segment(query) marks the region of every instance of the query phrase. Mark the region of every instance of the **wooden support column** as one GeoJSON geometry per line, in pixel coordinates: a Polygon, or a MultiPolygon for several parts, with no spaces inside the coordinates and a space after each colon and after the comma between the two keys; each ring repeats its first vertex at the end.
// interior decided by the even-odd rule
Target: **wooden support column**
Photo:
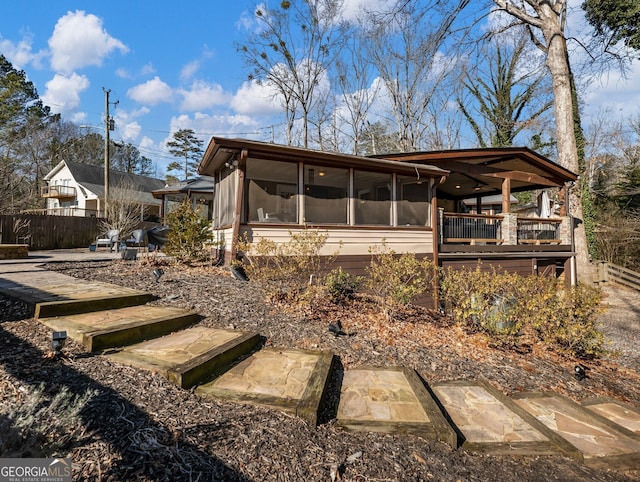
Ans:
{"type": "MultiPolygon", "coordinates": [[[[438,270],[439,262],[439,251],[440,235],[441,229],[439,212],[437,204],[437,189],[433,178],[430,182],[431,192],[431,222],[432,234],[433,256],[434,269],[438,270]]],[[[439,278],[436,273],[433,279],[433,303],[434,301],[433,309],[438,309],[439,305],[439,278]]]]}
{"type": "Polygon", "coordinates": [[[511,186],[511,178],[504,178],[502,184],[502,214],[510,213],[510,208],[511,186]]]}
{"type": "Polygon", "coordinates": [[[240,154],[240,158],[238,159],[238,163],[236,175],[237,176],[235,208],[233,222],[231,248],[231,261],[235,260],[237,253],[237,247],[240,228],[242,208],[244,192],[244,183],[246,167],[246,161],[248,157],[248,149],[243,149],[240,154]]]}

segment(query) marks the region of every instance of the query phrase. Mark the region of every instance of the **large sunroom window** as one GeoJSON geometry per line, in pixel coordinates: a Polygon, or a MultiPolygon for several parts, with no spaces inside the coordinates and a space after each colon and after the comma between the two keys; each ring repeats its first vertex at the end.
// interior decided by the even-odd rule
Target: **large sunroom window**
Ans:
{"type": "Polygon", "coordinates": [[[304,165],[304,180],[305,186],[304,190],[305,222],[324,224],[347,224],[348,198],[349,174],[348,169],[332,168],[310,165],[304,165]]]}
{"type": "Polygon", "coordinates": [[[356,225],[391,225],[391,189],[392,175],[386,174],[355,170],[354,173],[354,198],[355,206],[354,208],[356,225]]]}
{"type": "Polygon", "coordinates": [[[246,218],[248,222],[285,223],[297,223],[297,193],[298,167],[297,163],[266,160],[248,158],[246,168],[247,187],[246,218]]]}
{"type": "Polygon", "coordinates": [[[397,212],[398,226],[429,226],[430,199],[429,184],[428,180],[423,181],[419,180],[412,176],[399,176],[397,178],[396,194],[397,192],[397,212]]]}

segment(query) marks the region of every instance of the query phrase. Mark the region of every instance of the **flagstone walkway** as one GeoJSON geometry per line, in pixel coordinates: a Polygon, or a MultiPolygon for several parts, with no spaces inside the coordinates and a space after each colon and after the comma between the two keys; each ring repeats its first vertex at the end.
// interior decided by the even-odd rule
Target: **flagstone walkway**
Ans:
{"type": "MultiPolygon", "coordinates": [[[[99,353],[117,362],[156,372],[184,388],[194,387],[199,395],[268,406],[292,413],[315,425],[326,393],[335,358],[332,353],[306,350],[260,348],[260,334],[198,326],[199,315],[190,311],[149,305],[150,294],[105,283],[90,283],[39,268],[36,262],[0,262],[0,292],[33,305],[35,319],[56,331],[64,331],[88,350],[99,353]]],[[[496,455],[561,455],[575,458],[593,466],[615,469],[640,469],[640,410],[612,399],[587,399],[582,405],[553,393],[521,393],[510,399],[486,384],[470,380],[457,380],[429,385],[412,368],[393,367],[362,367],[344,371],[335,423],[346,430],[414,434],[480,453],[496,455]]]]}

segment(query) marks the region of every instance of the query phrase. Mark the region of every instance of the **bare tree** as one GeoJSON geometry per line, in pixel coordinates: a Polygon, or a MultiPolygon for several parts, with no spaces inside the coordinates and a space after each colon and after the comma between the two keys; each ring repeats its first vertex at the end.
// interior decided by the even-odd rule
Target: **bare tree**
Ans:
{"type": "Polygon", "coordinates": [[[367,24],[371,26],[365,43],[368,55],[378,72],[384,86],[381,97],[388,96],[387,103],[390,116],[397,126],[398,148],[402,151],[418,150],[424,140],[423,135],[428,127],[428,106],[439,86],[456,65],[456,55],[444,58],[442,52],[452,33],[454,22],[470,0],[414,2],[404,0],[398,2],[397,7],[390,13],[368,13],[367,24]]]}
{"type": "Polygon", "coordinates": [[[278,7],[270,8],[262,4],[255,8],[255,17],[259,25],[239,49],[251,71],[249,78],[271,85],[281,97],[287,120],[287,142],[291,143],[294,123],[297,113],[301,113],[302,131],[302,144],[308,148],[310,115],[314,107],[318,87],[326,75],[327,66],[338,56],[344,37],[344,25],[340,20],[341,0],[293,0],[280,2],[278,7]]]}
{"type": "Polygon", "coordinates": [[[372,83],[372,77],[369,60],[362,42],[362,37],[354,36],[350,40],[344,51],[344,55],[335,62],[335,82],[339,93],[340,107],[337,113],[340,123],[346,125],[343,134],[351,140],[351,152],[358,156],[360,143],[368,113],[379,90],[379,83],[372,83]]]}
{"type": "Polygon", "coordinates": [[[144,216],[144,205],[142,201],[142,193],[140,187],[136,186],[130,182],[124,181],[110,188],[110,196],[106,214],[99,224],[101,231],[105,232],[111,230],[119,230],[121,239],[131,233],[140,223],[144,216]]]}

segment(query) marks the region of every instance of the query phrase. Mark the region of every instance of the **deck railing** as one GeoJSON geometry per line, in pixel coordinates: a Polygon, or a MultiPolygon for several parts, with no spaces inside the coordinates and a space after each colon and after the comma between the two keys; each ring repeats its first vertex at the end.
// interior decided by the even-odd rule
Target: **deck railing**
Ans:
{"type": "Polygon", "coordinates": [[[504,239],[502,235],[502,218],[499,216],[472,214],[450,213],[442,213],[440,227],[441,243],[467,243],[471,244],[484,243],[503,243],[504,239]]]}
{"type": "Polygon", "coordinates": [[[521,218],[511,214],[505,215],[490,215],[451,213],[440,212],[439,226],[440,244],[485,244],[524,245],[569,244],[561,237],[561,229],[562,219],[554,218],[521,218]]]}
{"type": "Polygon", "coordinates": [[[48,198],[75,198],[76,194],[76,190],[74,186],[54,185],[50,185],[46,186],[41,186],[41,197],[48,198]]]}
{"type": "Polygon", "coordinates": [[[560,244],[561,240],[560,229],[561,219],[549,218],[518,218],[517,233],[518,244],[532,244],[536,245],[545,244],[560,244]]]}

